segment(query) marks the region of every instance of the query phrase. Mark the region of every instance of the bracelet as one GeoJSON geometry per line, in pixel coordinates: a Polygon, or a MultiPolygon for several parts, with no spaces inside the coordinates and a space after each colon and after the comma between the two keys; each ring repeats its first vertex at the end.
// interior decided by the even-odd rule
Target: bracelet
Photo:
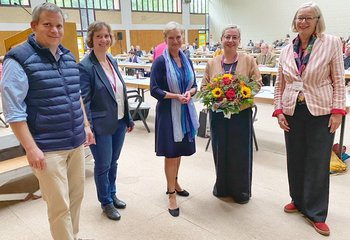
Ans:
{"type": "Polygon", "coordinates": [[[84,127],[90,127],[90,126],[89,122],[84,122],[84,127]]]}

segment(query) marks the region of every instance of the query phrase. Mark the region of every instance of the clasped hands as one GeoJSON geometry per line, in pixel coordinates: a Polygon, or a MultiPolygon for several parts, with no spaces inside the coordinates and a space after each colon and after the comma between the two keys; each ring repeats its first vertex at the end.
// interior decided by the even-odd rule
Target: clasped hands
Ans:
{"type": "Polygon", "coordinates": [[[191,95],[190,91],[187,91],[183,94],[177,94],[177,98],[176,99],[182,104],[187,104],[190,100],[191,99],[191,95]]]}

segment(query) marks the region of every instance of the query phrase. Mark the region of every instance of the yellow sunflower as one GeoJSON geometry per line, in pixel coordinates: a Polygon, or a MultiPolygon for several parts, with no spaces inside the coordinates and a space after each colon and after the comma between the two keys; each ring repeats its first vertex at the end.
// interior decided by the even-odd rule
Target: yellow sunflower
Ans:
{"type": "Polygon", "coordinates": [[[251,97],[251,89],[245,86],[243,87],[242,87],[240,91],[243,98],[247,98],[251,97]]]}
{"type": "Polygon", "coordinates": [[[219,88],[214,88],[211,92],[214,97],[217,98],[221,97],[223,93],[223,91],[219,88]]]}
{"type": "Polygon", "coordinates": [[[216,77],[214,79],[213,77],[213,82],[218,82],[219,79],[216,77]]]}

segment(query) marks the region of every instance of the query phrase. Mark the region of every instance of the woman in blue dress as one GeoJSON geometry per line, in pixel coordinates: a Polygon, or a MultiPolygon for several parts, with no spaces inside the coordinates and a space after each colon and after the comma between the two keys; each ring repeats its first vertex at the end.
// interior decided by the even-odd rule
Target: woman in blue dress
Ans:
{"type": "Polygon", "coordinates": [[[195,153],[195,135],[199,125],[197,115],[193,101],[191,97],[196,93],[197,89],[192,63],[181,51],[182,38],[183,31],[178,23],[174,22],[169,22],[166,26],[163,32],[165,41],[167,45],[161,56],[157,58],[153,64],[151,74],[151,95],[157,99],[155,130],[155,146],[156,156],[165,156],[165,172],[167,183],[167,193],[169,196],[169,204],[168,209],[170,214],[175,217],[179,215],[179,209],[176,202],[176,193],[181,196],[187,196],[190,194],[181,188],[177,180],[181,156],[189,156],[195,153]]]}

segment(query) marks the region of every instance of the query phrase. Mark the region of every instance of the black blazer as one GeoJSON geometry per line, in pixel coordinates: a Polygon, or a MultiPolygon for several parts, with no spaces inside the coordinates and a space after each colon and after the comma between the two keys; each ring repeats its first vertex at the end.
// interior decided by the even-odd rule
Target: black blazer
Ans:
{"type": "MultiPolygon", "coordinates": [[[[80,80],[81,94],[84,102],[86,113],[93,131],[99,135],[110,135],[114,133],[118,126],[118,107],[112,87],[102,67],[98,61],[93,51],[78,64],[80,73],[80,80]]],[[[124,118],[126,121],[128,127],[133,127],[134,124],[129,111],[126,88],[124,81],[118,69],[117,63],[111,55],[107,54],[107,56],[123,85],[124,93],[124,118]]]]}

